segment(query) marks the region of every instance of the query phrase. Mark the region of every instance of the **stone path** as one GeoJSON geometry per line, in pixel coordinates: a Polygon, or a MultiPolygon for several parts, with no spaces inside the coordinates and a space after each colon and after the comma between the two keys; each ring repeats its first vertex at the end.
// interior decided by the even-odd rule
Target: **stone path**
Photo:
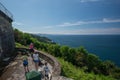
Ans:
{"type": "MultiPolygon", "coordinates": [[[[23,66],[22,62],[21,55],[18,55],[15,60],[8,65],[4,71],[4,72],[0,78],[0,80],[26,80],[25,75],[24,67],[23,66]]],[[[30,57],[28,58],[29,62],[29,70],[31,71],[35,70],[35,67],[33,61],[32,63],[32,58],[30,57]]],[[[50,69],[52,69],[51,65],[49,65],[50,69]]],[[[42,66],[41,70],[43,68],[42,66]]]]}

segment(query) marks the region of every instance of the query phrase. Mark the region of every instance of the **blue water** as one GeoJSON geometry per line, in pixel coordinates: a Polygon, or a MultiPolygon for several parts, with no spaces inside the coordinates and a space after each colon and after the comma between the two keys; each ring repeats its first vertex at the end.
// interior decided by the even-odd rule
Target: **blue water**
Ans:
{"type": "Polygon", "coordinates": [[[120,59],[119,61],[120,57],[120,35],[46,35],[46,37],[50,38],[52,40],[57,43],[61,45],[66,45],[72,47],[77,47],[84,46],[90,54],[91,53],[95,54],[100,57],[100,59],[105,60],[109,60],[113,61],[116,65],[120,66],[120,59]]]}

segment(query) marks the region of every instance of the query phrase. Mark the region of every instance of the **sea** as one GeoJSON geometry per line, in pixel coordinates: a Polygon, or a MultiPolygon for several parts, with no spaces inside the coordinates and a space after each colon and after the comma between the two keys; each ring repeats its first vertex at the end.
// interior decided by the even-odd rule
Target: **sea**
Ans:
{"type": "Polygon", "coordinates": [[[113,62],[118,66],[120,67],[120,59],[119,61],[120,57],[120,35],[45,35],[43,36],[47,37],[52,40],[52,41],[57,43],[61,45],[65,45],[70,47],[77,48],[81,46],[82,46],[87,49],[88,52],[96,55],[102,60],[104,61],[105,60],[109,60],[113,62]]]}

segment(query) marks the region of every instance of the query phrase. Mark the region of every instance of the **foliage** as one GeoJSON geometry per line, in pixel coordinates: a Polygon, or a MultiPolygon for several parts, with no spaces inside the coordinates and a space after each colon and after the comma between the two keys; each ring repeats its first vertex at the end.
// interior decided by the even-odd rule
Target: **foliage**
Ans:
{"type": "Polygon", "coordinates": [[[70,63],[61,58],[58,58],[58,59],[62,66],[62,71],[61,75],[72,78],[72,79],[77,80],[115,80],[115,79],[109,76],[97,75],[96,75],[93,73],[85,73],[83,69],[78,68],[74,66],[70,63]]]}
{"type": "Polygon", "coordinates": [[[42,42],[55,44],[53,41],[46,37],[41,36],[40,37],[38,33],[38,35],[34,34],[31,34],[32,37],[37,39],[38,41],[42,42]]]}
{"type": "Polygon", "coordinates": [[[67,61],[71,62],[71,63],[75,64],[75,59],[76,61],[74,54],[75,56],[76,51],[77,50],[73,48],[69,48],[68,51],[68,56],[67,54],[68,58],[67,61]]]}
{"type": "MultiPolygon", "coordinates": [[[[23,45],[27,45],[31,43],[32,42],[36,44],[34,45],[38,47],[39,42],[52,43],[53,43],[51,40],[45,37],[38,37],[38,35],[36,35],[25,33],[22,32],[17,29],[14,29],[14,33],[15,41],[21,43],[23,45]]],[[[55,44],[55,43],[54,42],[54,44],[55,44]]]]}
{"type": "Polygon", "coordinates": [[[61,56],[60,53],[60,46],[56,44],[56,45],[51,44],[53,45],[49,44],[48,44],[48,53],[49,53],[57,57],[60,56],[61,56]]]}
{"type": "Polygon", "coordinates": [[[97,67],[101,64],[101,61],[98,56],[97,56],[93,54],[88,54],[87,59],[86,57],[87,62],[86,62],[88,67],[88,71],[95,71],[93,72],[99,73],[99,71],[97,67]]]}
{"type": "Polygon", "coordinates": [[[67,46],[61,46],[60,49],[61,57],[62,57],[67,60],[68,58],[68,53],[69,47],[67,46]]]}
{"type": "Polygon", "coordinates": [[[17,49],[18,47],[21,48],[25,48],[27,47],[19,43],[15,43],[17,49]]]}

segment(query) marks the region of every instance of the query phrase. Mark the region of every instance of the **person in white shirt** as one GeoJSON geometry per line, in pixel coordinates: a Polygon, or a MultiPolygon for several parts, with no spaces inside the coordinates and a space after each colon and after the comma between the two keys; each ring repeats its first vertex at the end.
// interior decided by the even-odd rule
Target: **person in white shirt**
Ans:
{"type": "Polygon", "coordinates": [[[36,70],[38,70],[38,65],[40,60],[39,59],[39,52],[34,52],[32,56],[33,60],[34,61],[36,70]]]}

